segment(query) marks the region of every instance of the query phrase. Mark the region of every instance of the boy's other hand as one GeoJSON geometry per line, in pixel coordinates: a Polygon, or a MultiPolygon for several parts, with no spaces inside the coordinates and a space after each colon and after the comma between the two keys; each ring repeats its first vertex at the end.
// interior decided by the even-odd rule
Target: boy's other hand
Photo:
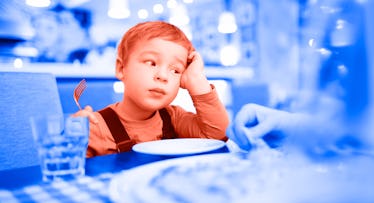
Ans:
{"type": "Polygon", "coordinates": [[[98,119],[96,117],[93,112],[93,108],[91,106],[87,105],[86,107],[85,105],[85,108],[77,112],[72,115],[74,117],[83,116],[88,117],[91,122],[96,124],[98,123],[98,119]]]}

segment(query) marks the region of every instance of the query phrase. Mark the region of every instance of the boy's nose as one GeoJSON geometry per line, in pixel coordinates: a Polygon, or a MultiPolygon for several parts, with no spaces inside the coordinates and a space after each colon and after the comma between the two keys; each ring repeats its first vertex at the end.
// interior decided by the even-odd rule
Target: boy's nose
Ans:
{"type": "Polygon", "coordinates": [[[168,69],[164,67],[160,67],[156,69],[158,70],[155,72],[154,79],[157,80],[164,82],[168,80],[168,69]]]}

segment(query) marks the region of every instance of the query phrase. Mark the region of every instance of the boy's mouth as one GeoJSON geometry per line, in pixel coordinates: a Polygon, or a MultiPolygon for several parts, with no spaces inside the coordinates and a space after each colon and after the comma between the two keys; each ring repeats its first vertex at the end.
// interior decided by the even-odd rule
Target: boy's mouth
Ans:
{"type": "Polygon", "coordinates": [[[155,89],[150,89],[149,91],[154,94],[159,95],[165,95],[166,93],[163,89],[157,88],[153,88],[155,89]]]}

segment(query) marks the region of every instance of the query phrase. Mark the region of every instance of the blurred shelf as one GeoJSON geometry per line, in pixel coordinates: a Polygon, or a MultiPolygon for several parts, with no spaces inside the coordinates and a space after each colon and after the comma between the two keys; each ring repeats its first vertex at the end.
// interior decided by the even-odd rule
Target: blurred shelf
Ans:
{"type": "Polygon", "coordinates": [[[5,71],[28,72],[48,72],[53,74],[57,77],[62,78],[81,78],[83,77],[88,78],[92,77],[93,78],[111,78],[115,77],[114,67],[105,66],[108,68],[104,68],[104,66],[94,66],[82,65],[59,63],[29,63],[31,64],[26,64],[21,68],[15,68],[10,65],[6,66],[2,65],[0,71],[5,71]]]}
{"type": "MultiPolygon", "coordinates": [[[[15,68],[9,64],[1,64],[0,71],[33,72],[49,72],[53,74],[58,78],[115,78],[115,71],[114,65],[97,65],[93,66],[85,65],[81,65],[58,63],[31,63],[33,64],[28,64],[21,68],[15,68]]],[[[234,80],[248,80],[253,79],[254,75],[253,69],[249,67],[205,67],[205,72],[208,78],[214,78],[234,80]]]]}

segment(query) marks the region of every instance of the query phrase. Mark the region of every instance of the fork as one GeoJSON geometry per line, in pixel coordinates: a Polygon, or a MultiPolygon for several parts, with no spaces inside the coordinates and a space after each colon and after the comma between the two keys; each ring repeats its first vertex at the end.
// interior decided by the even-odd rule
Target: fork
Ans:
{"type": "Polygon", "coordinates": [[[82,110],[81,105],[80,107],[79,101],[80,97],[85,89],[86,89],[87,85],[86,84],[86,80],[84,79],[83,78],[75,88],[74,90],[74,94],[73,94],[75,102],[79,109],[80,110],[82,110]]]}

